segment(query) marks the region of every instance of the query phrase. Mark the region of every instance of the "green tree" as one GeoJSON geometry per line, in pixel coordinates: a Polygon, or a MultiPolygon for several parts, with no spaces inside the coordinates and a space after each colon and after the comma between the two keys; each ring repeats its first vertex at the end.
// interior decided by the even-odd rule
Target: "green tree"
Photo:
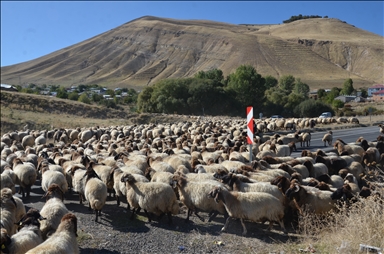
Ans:
{"type": "Polygon", "coordinates": [[[336,109],[343,108],[344,106],[344,102],[340,100],[334,100],[332,103],[333,108],[336,109]]]}
{"type": "Polygon", "coordinates": [[[95,93],[92,93],[92,97],[91,95],[92,101],[97,102],[101,102],[99,101],[103,100],[103,96],[99,94],[95,93]]]}
{"type": "Polygon", "coordinates": [[[72,92],[68,94],[68,99],[72,100],[77,101],[79,97],[78,93],[75,91],[72,92]]]}
{"type": "Polygon", "coordinates": [[[291,75],[283,75],[279,80],[279,87],[284,90],[289,91],[289,92],[293,90],[295,83],[295,78],[291,75]]]}
{"type": "Polygon", "coordinates": [[[265,86],[265,79],[259,74],[257,72],[253,66],[247,65],[242,65],[238,67],[234,73],[230,74],[228,78],[227,89],[235,91],[236,98],[240,103],[242,107],[253,106],[255,110],[260,111],[261,107],[264,100],[265,86]]]}
{"type": "Polygon", "coordinates": [[[78,101],[81,102],[88,104],[91,104],[91,102],[89,98],[86,93],[83,93],[79,96],[78,101]]]}
{"type": "Polygon", "coordinates": [[[362,87],[360,91],[361,93],[361,97],[366,98],[368,97],[368,94],[367,89],[363,88],[362,87]]]}
{"type": "Polygon", "coordinates": [[[57,91],[57,93],[56,97],[59,98],[66,99],[68,98],[68,94],[65,88],[64,87],[60,87],[57,91]]]}
{"type": "Polygon", "coordinates": [[[326,92],[324,89],[320,88],[321,89],[318,89],[317,93],[318,99],[322,99],[322,98],[326,97],[327,93],[326,92]]]}
{"type": "Polygon", "coordinates": [[[274,77],[270,75],[267,75],[265,78],[265,85],[266,89],[268,89],[274,87],[278,85],[278,80],[274,77]]]}
{"type": "Polygon", "coordinates": [[[347,95],[352,95],[355,90],[353,86],[353,82],[351,78],[347,79],[346,79],[343,85],[343,87],[341,91],[340,90],[340,94],[347,95]]]}
{"type": "Polygon", "coordinates": [[[208,79],[216,81],[222,83],[224,79],[222,70],[218,69],[211,69],[213,70],[205,71],[199,71],[195,76],[195,78],[202,79],[208,79]]]}
{"type": "Polygon", "coordinates": [[[340,95],[340,89],[336,87],[333,87],[330,92],[328,92],[327,96],[325,98],[325,102],[329,103],[330,104],[332,103],[334,99],[340,95]]]}
{"type": "Polygon", "coordinates": [[[307,99],[299,104],[299,105],[295,107],[294,111],[294,115],[298,117],[315,117],[319,116],[322,112],[331,112],[334,116],[334,111],[331,106],[325,103],[318,100],[307,99]]]}
{"type": "Polygon", "coordinates": [[[293,92],[297,94],[301,95],[305,98],[309,98],[308,97],[310,90],[309,86],[308,85],[304,83],[298,78],[296,81],[295,86],[294,84],[293,92]]]}

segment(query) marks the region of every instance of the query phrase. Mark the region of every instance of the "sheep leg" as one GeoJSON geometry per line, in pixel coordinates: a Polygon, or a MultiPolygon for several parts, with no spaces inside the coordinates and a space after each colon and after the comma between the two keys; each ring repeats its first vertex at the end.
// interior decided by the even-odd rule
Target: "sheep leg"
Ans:
{"type": "Polygon", "coordinates": [[[203,223],[205,221],[204,218],[201,217],[195,209],[194,213],[203,223]]]}
{"type": "Polygon", "coordinates": [[[132,213],[130,219],[131,220],[133,220],[135,216],[135,208],[132,209],[132,213]]]}
{"type": "Polygon", "coordinates": [[[282,227],[283,233],[287,235],[288,233],[283,222],[284,221],[280,219],[279,222],[281,229],[282,227]]]}
{"type": "Polygon", "coordinates": [[[148,219],[149,224],[151,222],[151,218],[148,212],[146,212],[148,211],[144,209],[144,211],[148,219]]]}
{"type": "Polygon", "coordinates": [[[21,186],[20,185],[20,190],[22,194],[22,198],[25,198],[25,191],[23,187],[21,186]]]}
{"type": "Polygon", "coordinates": [[[218,214],[217,210],[216,212],[215,210],[214,212],[212,212],[208,220],[208,222],[211,222],[213,218],[214,219],[218,214]]]}
{"type": "Polygon", "coordinates": [[[120,206],[120,200],[118,195],[116,196],[117,206],[120,206]]]}
{"type": "Polygon", "coordinates": [[[31,186],[27,186],[26,189],[26,193],[27,191],[26,197],[29,198],[30,196],[31,186]]]}
{"type": "Polygon", "coordinates": [[[240,221],[242,225],[243,229],[243,231],[242,235],[245,236],[247,234],[247,230],[242,218],[241,217],[240,221]]]}
{"type": "Polygon", "coordinates": [[[191,213],[192,213],[191,209],[188,209],[187,214],[187,218],[185,220],[186,223],[189,222],[189,218],[191,213]]]}
{"type": "Polygon", "coordinates": [[[227,228],[229,224],[229,222],[231,218],[231,217],[228,216],[228,217],[223,228],[221,230],[222,232],[226,232],[227,228]]]}
{"type": "Polygon", "coordinates": [[[170,212],[167,213],[169,224],[171,225],[173,223],[172,218],[172,213],[170,212]]]}
{"type": "Polygon", "coordinates": [[[95,220],[95,222],[98,222],[98,212],[99,211],[95,210],[96,215],[95,220]]]}

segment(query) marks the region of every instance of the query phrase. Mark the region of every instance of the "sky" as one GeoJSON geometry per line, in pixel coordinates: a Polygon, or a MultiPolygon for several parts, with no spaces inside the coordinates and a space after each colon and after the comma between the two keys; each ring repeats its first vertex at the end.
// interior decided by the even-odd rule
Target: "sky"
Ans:
{"type": "Polygon", "coordinates": [[[130,21],[147,15],[159,17],[186,20],[209,20],[235,24],[281,24],[292,16],[300,14],[326,16],[339,19],[358,28],[383,36],[384,12],[384,6],[383,1],[1,1],[1,67],[15,64],[32,60],[80,42],[108,31],[130,21]]]}

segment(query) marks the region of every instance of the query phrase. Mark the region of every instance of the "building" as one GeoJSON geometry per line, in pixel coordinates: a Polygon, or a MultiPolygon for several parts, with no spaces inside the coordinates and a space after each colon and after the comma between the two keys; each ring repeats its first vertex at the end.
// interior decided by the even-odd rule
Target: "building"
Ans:
{"type": "Polygon", "coordinates": [[[375,101],[384,101],[384,90],[378,90],[380,91],[373,92],[372,95],[372,100],[375,101]]]}
{"type": "Polygon", "coordinates": [[[355,100],[356,96],[344,95],[340,95],[342,96],[339,96],[333,99],[335,100],[339,100],[345,103],[355,100]]]}
{"type": "Polygon", "coordinates": [[[18,92],[17,88],[14,86],[13,85],[1,84],[1,90],[16,92],[18,92]]]}
{"type": "Polygon", "coordinates": [[[380,84],[377,84],[373,86],[368,88],[368,96],[370,97],[374,95],[372,94],[378,91],[384,91],[384,85],[380,84]]]}

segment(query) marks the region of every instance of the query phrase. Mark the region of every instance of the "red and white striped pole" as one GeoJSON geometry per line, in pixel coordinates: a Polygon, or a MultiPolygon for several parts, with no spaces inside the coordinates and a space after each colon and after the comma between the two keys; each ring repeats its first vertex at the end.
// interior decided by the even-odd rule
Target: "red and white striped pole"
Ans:
{"type": "Polygon", "coordinates": [[[253,107],[247,107],[247,142],[249,145],[250,156],[249,160],[252,161],[252,154],[253,136],[253,127],[254,123],[253,118],[253,107]]]}

